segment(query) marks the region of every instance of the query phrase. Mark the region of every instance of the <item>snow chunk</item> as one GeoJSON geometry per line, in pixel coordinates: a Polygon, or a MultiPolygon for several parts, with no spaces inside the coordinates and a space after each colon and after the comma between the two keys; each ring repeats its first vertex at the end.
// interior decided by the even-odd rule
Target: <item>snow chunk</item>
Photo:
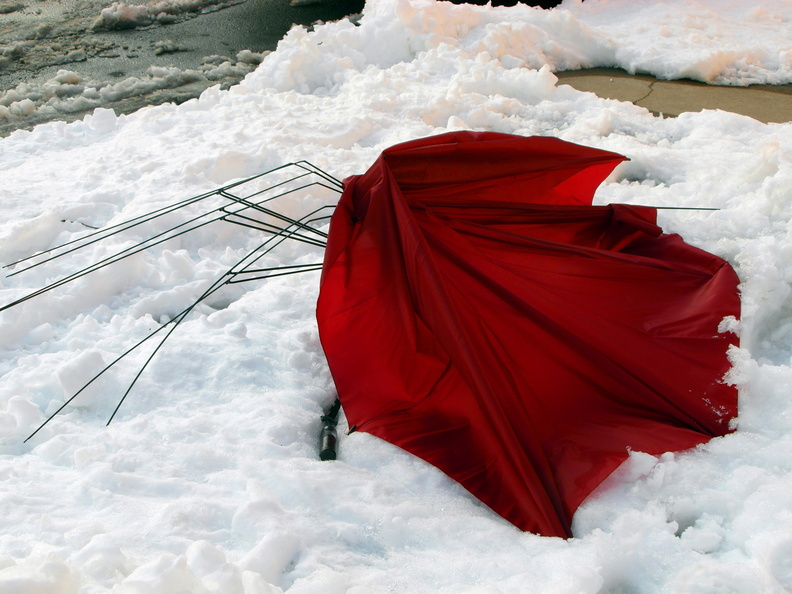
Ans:
{"type": "Polygon", "coordinates": [[[50,558],[41,560],[28,560],[25,564],[16,565],[0,570],[0,591],[22,594],[77,594],[79,587],[79,579],[61,559],[54,556],[50,558]]]}
{"type": "Polygon", "coordinates": [[[193,14],[231,4],[237,0],[152,0],[144,4],[128,4],[120,2],[115,2],[110,6],[103,9],[92,25],[94,30],[111,29],[125,29],[143,27],[156,23],[164,24],[174,22],[186,15],[193,14]]]}

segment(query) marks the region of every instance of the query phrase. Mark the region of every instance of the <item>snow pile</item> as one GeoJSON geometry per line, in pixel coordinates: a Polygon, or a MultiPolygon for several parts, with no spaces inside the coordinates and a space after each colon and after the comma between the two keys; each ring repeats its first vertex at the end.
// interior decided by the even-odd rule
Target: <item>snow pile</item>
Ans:
{"type": "MultiPolygon", "coordinates": [[[[792,386],[792,124],[766,124],[727,112],[707,111],[663,120],[640,108],[556,85],[554,67],[601,63],[618,49],[590,16],[626,33],[636,25],[620,0],[564,4],[561,10],[459,6],[426,0],[381,0],[368,4],[358,27],[347,21],[292,31],[244,82],[225,91],[211,87],[197,100],[148,108],[124,117],[102,108],[77,123],[49,123],[0,139],[0,262],[8,262],[288,162],[306,159],[339,178],[364,171],[383,149],[397,142],[460,128],[553,136],[629,156],[600,189],[597,201],[714,208],[718,211],[662,211],[661,225],[733,263],[742,281],[743,317],[730,380],[741,388],[737,432],[688,452],[653,457],[637,452],[577,513],[571,541],[521,534],[436,470],[363,432],[342,437],[339,461],[317,460],[319,415],[333,400],[333,388],[314,325],[318,272],[225,287],[189,315],[147,367],[108,428],[104,423],[151,350],[140,349],[123,359],[26,444],[23,439],[100,369],[182,310],[257,243],[263,236],[218,222],[0,312],[0,591],[90,593],[471,592],[781,593],[792,589],[792,500],[792,412],[788,396],[792,386]]],[[[91,245],[51,264],[0,279],[0,305],[190,218],[181,210],[111,240],[91,245]]],[[[702,5],[721,23],[744,10],[729,0],[662,2],[676,10],[680,37],[696,35],[702,5]]],[[[309,188],[278,203],[289,216],[300,216],[337,198],[331,191],[309,188]]],[[[321,249],[287,241],[268,256],[266,266],[317,262],[321,249]]],[[[752,38],[771,55],[775,36],[760,28],[752,38]]],[[[647,48],[663,42],[662,31],[648,26],[642,34],[647,48]]],[[[753,2],[768,14],[783,13],[782,2],[753,2]]],[[[723,50],[722,38],[699,41],[713,55],[723,50]]],[[[65,73],[57,87],[84,84],[65,73]]]]}
{"type": "Polygon", "coordinates": [[[132,4],[125,2],[115,2],[102,10],[92,26],[93,30],[128,29],[142,27],[154,24],[167,24],[176,22],[186,16],[192,16],[196,13],[214,10],[239,1],[240,0],[152,0],[143,4],[132,4]]]}
{"type": "Polygon", "coordinates": [[[19,41],[6,45],[0,46],[0,68],[6,68],[13,60],[17,60],[25,54],[31,42],[19,41]]]}
{"type": "Polygon", "coordinates": [[[600,1],[566,0],[562,6],[595,31],[606,36],[614,48],[614,64],[632,72],[646,72],[665,79],[689,78],[715,84],[747,85],[752,84],[789,84],[792,80],[792,3],[781,1],[746,2],[717,0],[702,0],[662,2],[651,0],[618,0],[600,1]]]}

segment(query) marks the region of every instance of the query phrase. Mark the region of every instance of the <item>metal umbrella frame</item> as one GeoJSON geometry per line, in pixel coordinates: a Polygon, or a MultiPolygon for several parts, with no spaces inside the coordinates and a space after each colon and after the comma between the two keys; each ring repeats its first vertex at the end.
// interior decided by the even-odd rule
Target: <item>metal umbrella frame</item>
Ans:
{"type": "Polygon", "coordinates": [[[0,305],[0,312],[13,308],[142,252],[165,248],[165,243],[213,224],[229,224],[261,233],[266,237],[219,276],[189,305],[113,359],[72,395],[24,440],[29,440],[68,406],[87,388],[123,359],[150,341],[156,342],[154,347],[129,384],[107,421],[108,426],[149,364],[183,321],[203,302],[226,286],[321,270],[322,262],[276,266],[262,266],[260,260],[284,243],[296,241],[319,248],[326,246],[327,233],[323,230],[337,201],[312,207],[297,217],[287,215],[277,204],[296,197],[309,195],[320,187],[340,196],[344,187],[341,181],[306,160],[280,166],[202,194],[176,202],[134,218],[98,229],[51,248],[4,265],[8,277],[18,276],[37,268],[44,267],[87,248],[127,233],[145,231],[145,225],[172,215],[178,211],[186,218],[174,225],[120,249],[94,263],[69,273],[8,303],[0,305]]]}

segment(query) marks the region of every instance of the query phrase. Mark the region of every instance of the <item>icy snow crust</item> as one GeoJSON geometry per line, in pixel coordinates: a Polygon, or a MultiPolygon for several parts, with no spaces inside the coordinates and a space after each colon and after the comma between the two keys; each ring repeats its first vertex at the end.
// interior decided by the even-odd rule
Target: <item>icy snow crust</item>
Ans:
{"type": "MultiPolygon", "coordinates": [[[[661,211],[663,228],[731,261],[742,280],[743,320],[723,327],[742,334],[729,379],[741,388],[737,432],[687,452],[654,457],[638,452],[578,511],[571,541],[522,533],[485,508],[436,469],[363,432],[342,437],[339,461],[318,462],[316,441],[321,410],[333,401],[332,383],[320,348],[314,317],[318,272],[235,286],[197,309],[153,360],[109,427],[103,425],[145,355],[128,358],[27,443],[23,439],[96,371],[179,311],[258,240],[256,235],[225,227],[203,229],[0,314],[0,591],[48,593],[244,593],[503,592],[780,593],[792,590],[792,409],[789,402],[792,375],[792,123],[768,125],[727,112],[707,111],[663,120],[640,108],[556,85],[553,68],[606,63],[623,52],[591,23],[627,31],[641,24],[644,49],[679,39],[697,43],[703,54],[723,56],[728,44],[702,33],[720,27],[736,41],[751,39],[758,61],[728,66],[750,77],[761,71],[789,76],[777,40],[789,37],[789,2],[672,1],[660,3],[593,0],[555,10],[458,6],[426,0],[379,0],[368,5],[358,28],[346,21],[291,33],[243,83],[224,92],[214,88],[188,103],[147,108],[125,117],[100,109],[80,122],[47,124],[0,139],[0,261],[7,262],[230,182],[301,158],[341,178],[364,171],[382,150],[397,142],[462,128],[528,135],[549,135],[629,156],[600,189],[596,201],[714,208],[718,211],[661,211]]],[[[107,256],[113,247],[96,245],[55,266],[0,280],[0,303],[7,303],[71,270],[107,256]]],[[[269,265],[313,262],[321,250],[292,242],[270,256],[269,265]]],[[[294,216],[334,196],[313,189],[282,206],[294,216]]],[[[675,56],[656,57],[658,72],[680,71],[675,56]]],[[[139,232],[154,233],[179,221],[178,215],[139,232]]],[[[727,72],[713,57],[706,71],[727,72]]]]}

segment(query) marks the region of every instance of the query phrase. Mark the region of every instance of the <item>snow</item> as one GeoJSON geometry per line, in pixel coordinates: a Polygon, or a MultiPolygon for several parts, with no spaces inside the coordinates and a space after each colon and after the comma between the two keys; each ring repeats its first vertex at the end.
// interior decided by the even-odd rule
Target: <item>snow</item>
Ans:
{"type": "Polygon", "coordinates": [[[652,0],[616,0],[593,2],[577,0],[571,3],[567,0],[569,11],[589,27],[607,38],[613,52],[614,63],[631,72],[647,72],[664,79],[689,78],[715,84],[745,85],[752,84],[789,84],[792,71],[792,47],[789,42],[792,31],[792,4],[782,1],[742,2],[738,0],[703,0],[660,2],[652,0]]]}
{"type": "MultiPolygon", "coordinates": [[[[368,3],[358,27],[347,21],[292,31],[242,83],[222,92],[218,86],[181,105],[166,104],[123,116],[101,108],[75,123],[53,122],[0,139],[0,261],[6,263],[289,162],[305,159],[338,178],[364,171],[384,148],[401,141],[462,128],[530,135],[540,133],[629,156],[600,189],[596,201],[721,209],[716,211],[661,210],[663,228],[731,261],[742,280],[743,320],[723,324],[742,335],[729,379],[741,389],[737,432],[692,450],[658,457],[632,451],[630,458],[577,513],[570,541],[522,533],[489,511],[439,471],[364,432],[341,436],[338,461],[318,461],[319,416],[335,397],[314,322],[318,272],[227,286],[193,311],[148,365],[109,426],[104,425],[152,347],[124,358],[29,441],[23,440],[97,371],[182,310],[262,239],[260,234],[221,223],[201,228],[0,313],[0,592],[174,594],[178,593],[585,592],[781,593],[792,590],[792,411],[789,401],[792,379],[792,124],[768,124],[720,110],[658,118],[645,109],[556,85],[555,70],[606,64],[736,85],[752,82],[790,83],[790,3],[785,1],[673,0],[662,2],[611,0],[566,1],[558,10],[456,6],[431,0],[380,0],[368,3]]],[[[0,279],[0,303],[6,303],[189,217],[180,211],[46,265],[0,279]]],[[[338,196],[313,186],[277,201],[278,208],[297,217],[338,196]]],[[[307,264],[321,259],[321,249],[286,241],[260,264],[307,264]]],[[[65,71],[54,88],[86,84],[65,71]]],[[[53,92],[62,102],[85,94],[53,92]]],[[[4,107],[30,109],[25,97],[4,107]]]]}
{"type": "Polygon", "coordinates": [[[226,5],[237,2],[240,0],[152,0],[143,4],[135,4],[128,2],[113,2],[110,6],[103,8],[93,24],[93,28],[98,30],[107,29],[128,29],[147,26],[154,24],[166,24],[174,22],[186,15],[219,9],[226,5]]]}

